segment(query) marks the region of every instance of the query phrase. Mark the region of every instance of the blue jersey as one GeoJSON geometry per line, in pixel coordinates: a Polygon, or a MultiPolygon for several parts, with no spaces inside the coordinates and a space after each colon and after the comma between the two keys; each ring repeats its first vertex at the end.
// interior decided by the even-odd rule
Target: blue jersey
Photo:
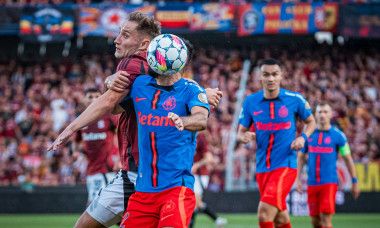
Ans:
{"type": "Polygon", "coordinates": [[[191,172],[196,145],[196,133],[185,130],[180,132],[168,118],[168,113],[172,112],[180,116],[187,116],[191,114],[191,109],[195,106],[200,106],[209,110],[209,107],[206,93],[204,89],[198,85],[183,79],[181,79],[171,86],[163,86],[157,85],[155,78],[147,75],[142,75],[137,78],[133,84],[129,96],[133,101],[136,113],[138,125],[138,129],[139,163],[136,190],[142,192],[160,192],[173,187],[180,186],[185,186],[193,190],[194,178],[191,172]]]}
{"type": "Polygon", "coordinates": [[[304,97],[299,93],[289,91],[281,88],[279,95],[276,99],[265,99],[263,90],[248,96],[244,101],[239,123],[245,127],[249,127],[254,124],[256,135],[257,150],[256,155],[257,159],[256,166],[256,172],[261,173],[271,171],[278,168],[283,167],[297,168],[296,151],[291,150],[291,144],[294,140],[296,135],[296,117],[299,116],[303,120],[307,119],[312,113],[309,105],[304,97]]]}
{"type": "Polygon", "coordinates": [[[315,130],[313,134],[309,137],[304,148],[300,151],[308,154],[308,185],[318,185],[330,183],[338,183],[336,161],[337,163],[338,151],[346,145],[347,139],[343,132],[332,126],[328,131],[315,130]]]}

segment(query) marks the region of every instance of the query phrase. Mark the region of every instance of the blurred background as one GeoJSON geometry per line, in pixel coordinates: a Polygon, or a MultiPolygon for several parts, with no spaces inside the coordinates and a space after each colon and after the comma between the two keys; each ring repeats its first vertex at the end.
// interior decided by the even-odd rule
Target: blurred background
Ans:
{"type": "MultiPolygon", "coordinates": [[[[380,35],[380,0],[296,1],[247,1],[241,0],[209,1],[152,1],[130,0],[101,1],[93,0],[0,0],[0,203],[0,213],[81,213],[86,207],[86,156],[79,151],[73,151],[70,143],[54,152],[45,149],[62,130],[84,110],[84,90],[91,87],[103,89],[104,79],[115,72],[118,63],[114,56],[114,39],[124,18],[131,12],[140,11],[153,16],[162,23],[162,32],[177,34],[190,40],[195,46],[195,56],[191,67],[184,77],[195,79],[204,87],[218,88],[223,91],[223,97],[218,107],[212,111],[205,134],[210,151],[214,156],[214,163],[210,167],[210,182],[204,199],[219,212],[237,213],[256,212],[259,195],[255,177],[255,144],[241,145],[230,141],[231,127],[236,109],[237,93],[240,83],[244,60],[249,60],[248,77],[244,94],[249,95],[261,89],[257,65],[262,59],[272,57],[281,61],[284,73],[283,88],[303,93],[313,108],[322,100],[330,102],[334,111],[333,123],[347,135],[357,170],[359,184],[362,194],[355,202],[349,193],[351,179],[342,161],[338,159],[339,187],[337,212],[380,213],[380,35]],[[229,142],[233,149],[228,154],[229,142]]],[[[307,215],[306,194],[290,193],[288,203],[290,212],[294,215],[307,215]]]]}

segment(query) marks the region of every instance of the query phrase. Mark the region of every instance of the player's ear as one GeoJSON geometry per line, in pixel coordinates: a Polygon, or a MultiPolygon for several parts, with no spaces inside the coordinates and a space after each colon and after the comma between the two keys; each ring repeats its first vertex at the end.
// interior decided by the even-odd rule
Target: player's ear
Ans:
{"type": "Polygon", "coordinates": [[[146,38],[142,40],[141,44],[139,49],[142,51],[147,51],[148,47],[150,43],[150,40],[146,38]]]}

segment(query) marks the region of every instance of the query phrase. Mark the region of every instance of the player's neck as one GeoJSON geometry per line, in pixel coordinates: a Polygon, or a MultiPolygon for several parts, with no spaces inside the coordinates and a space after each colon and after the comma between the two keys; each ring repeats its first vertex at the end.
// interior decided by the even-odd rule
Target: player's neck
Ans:
{"type": "Polygon", "coordinates": [[[173,85],[173,84],[181,79],[181,74],[177,73],[173,75],[159,75],[156,79],[158,85],[165,86],[169,86],[173,85]]]}
{"type": "Polygon", "coordinates": [[[321,131],[327,131],[331,128],[331,124],[317,124],[317,129],[321,131]]]}
{"type": "Polygon", "coordinates": [[[274,99],[278,97],[280,92],[280,88],[277,89],[272,91],[266,90],[264,88],[264,98],[267,99],[274,99]]]}

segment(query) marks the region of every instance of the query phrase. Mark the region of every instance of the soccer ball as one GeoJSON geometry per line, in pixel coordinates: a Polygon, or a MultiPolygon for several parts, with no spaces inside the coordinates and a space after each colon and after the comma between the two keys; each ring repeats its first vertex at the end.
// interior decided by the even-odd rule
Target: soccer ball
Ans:
{"type": "Polygon", "coordinates": [[[159,74],[167,75],[171,75],[176,73],[180,71],[185,65],[187,60],[187,48],[185,44],[178,36],[171,34],[163,34],[154,38],[150,43],[148,48],[147,59],[149,65],[152,70],[159,74]]]}

